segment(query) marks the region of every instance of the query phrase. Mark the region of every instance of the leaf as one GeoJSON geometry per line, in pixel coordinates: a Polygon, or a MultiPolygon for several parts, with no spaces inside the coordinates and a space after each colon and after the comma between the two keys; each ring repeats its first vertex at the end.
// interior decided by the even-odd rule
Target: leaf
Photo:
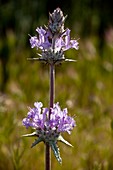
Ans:
{"type": "Polygon", "coordinates": [[[69,146],[74,147],[60,135],[58,138],[58,142],[59,141],[69,146]]]}
{"type": "Polygon", "coordinates": [[[32,143],[31,148],[38,144],[39,143],[43,141],[42,138],[38,138],[37,140],[36,138],[34,143],[32,143]]]}
{"type": "Polygon", "coordinates": [[[62,163],[62,158],[61,160],[59,149],[56,143],[57,142],[51,142],[51,144],[50,145],[57,160],[61,165],[62,163]]]}
{"type": "Polygon", "coordinates": [[[65,59],[65,61],[73,62],[77,62],[77,60],[69,59],[65,59]]]}
{"type": "Polygon", "coordinates": [[[37,132],[32,132],[34,133],[22,135],[22,137],[30,137],[37,136],[37,132]]]}

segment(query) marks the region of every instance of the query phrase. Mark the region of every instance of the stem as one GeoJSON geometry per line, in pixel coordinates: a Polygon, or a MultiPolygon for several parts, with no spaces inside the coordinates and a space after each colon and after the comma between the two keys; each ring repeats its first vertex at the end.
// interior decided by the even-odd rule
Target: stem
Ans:
{"type": "Polygon", "coordinates": [[[50,105],[49,103],[50,107],[49,114],[49,120],[50,118],[51,112],[51,108],[53,108],[54,100],[54,93],[55,79],[55,75],[54,64],[51,64],[50,67],[50,105]]]}
{"type": "Polygon", "coordinates": [[[51,149],[49,145],[49,144],[46,143],[45,146],[45,170],[51,170],[51,149]]]}
{"type": "MultiPolygon", "coordinates": [[[[50,100],[49,107],[50,107],[49,111],[49,115],[48,119],[50,119],[51,112],[51,108],[53,108],[54,100],[54,91],[55,79],[55,75],[54,64],[51,64],[50,67],[50,100]]],[[[46,145],[45,148],[46,146],[45,153],[45,170],[51,170],[51,149],[48,143],[44,144],[46,145]]]]}

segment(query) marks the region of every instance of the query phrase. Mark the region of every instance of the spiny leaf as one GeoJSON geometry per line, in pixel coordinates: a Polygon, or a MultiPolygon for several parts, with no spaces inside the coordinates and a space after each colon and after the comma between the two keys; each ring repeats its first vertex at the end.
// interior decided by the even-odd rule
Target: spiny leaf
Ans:
{"type": "Polygon", "coordinates": [[[32,132],[34,133],[22,135],[22,137],[30,137],[37,136],[37,132],[32,132]]]}
{"type": "Polygon", "coordinates": [[[59,149],[56,143],[54,142],[52,142],[51,145],[50,145],[56,158],[61,165],[62,163],[62,158],[61,160],[59,149]]]}
{"type": "Polygon", "coordinates": [[[31,148],[38,144],[39,143],[43,141],[42,138],[37,138],[39,139],[34,139],[36,140],[32,143],[31,148]]]}
{"type": "Polygon", "coordinates": [[[58,142],[59,141],[69,146],[74,147],[60,135],[58,138],[58,142]]]}

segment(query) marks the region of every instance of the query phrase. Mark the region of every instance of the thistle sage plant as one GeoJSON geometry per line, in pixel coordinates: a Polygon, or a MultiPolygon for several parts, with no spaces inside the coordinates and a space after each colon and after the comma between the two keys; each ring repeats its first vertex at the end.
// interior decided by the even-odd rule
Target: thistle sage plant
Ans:
{"type": "Polygon", "coordinates": [[[52,14],[50,12],[49,17],[49,21],[47,26],[37,28],[36,31],[38,35],[34,36],[30,36],[30,40],[31,48],[35,48],[40,51],[39,56],[38,58],[29,58],[29,60],[37,60],[48,64],[50,69],[50,98],[49,107],[43,107],[43,104],[40,102],[35,102],[34,104],[34,108],[29,108],[26,118],[23,119],[23,125],[27,128],[31,127],[32,128],[36,130],[33,133],[24,135],[22,136],[29,137],[36,137],[35,141],[32,143],[31,147],[37,146],[36,145],[41,142],[44,142],[45,146],[45,168],[46,170],[50,170],[51,168],[51,148],[59,163],[62,163],[62,160],[60,156],[60,152],[57,144],[59,140],[60,141],[68,145],[69,146],[73,146],[61,136],[63,132],[67,132],[70,134],[72,130],[76,125],[75,121],[72,117],[68,116],[68,112],[67,108],[61,109],[59,102],[55,103],[54,104],[55,92],[55,67],[56,65],[66,61],[76,61],[71,59],[66,59],[64,56],[64,52],[72,48],[78,50],[79,46],[78,47],[79,44],[77,40],[73,39],[70,38],[70,31],[68,28],[64,29],[64,23],[67,17],[63,15],[63,13],[60,8],[55,9],[52,14]]]}

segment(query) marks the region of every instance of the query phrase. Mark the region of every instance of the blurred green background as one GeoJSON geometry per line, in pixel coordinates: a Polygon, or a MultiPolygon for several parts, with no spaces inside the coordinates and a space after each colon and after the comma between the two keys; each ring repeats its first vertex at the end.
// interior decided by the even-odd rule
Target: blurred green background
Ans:
{"type": "Polygon", "coordinates": [[[44,103],[44,107],[47,107],[49,102],[49,70],[47,65],[39,64],[41,63],[27,61],[27,57],[37,57],[35,49],[31,49],[30,47],[28,34],[34,35],[36,34],[35,30],[37,26],[46,25],[48,21],[48,13],[53,11],[56,7],[60,7],[63,11],[64,15],[68,15],[65,26],[71,28],[71,36],[77,39],[79,38],[80,47],[79,51],[71,50],[65,53],[65,57],[79,60],[75,63],[66,63],[56,67],[56,95],[55,102],[59,101],[62,108],[67,107],[70,115],[75,117],[76,123],[77,125],[70,136],[64,133],[64,137],[75,147],[71,148],[62,144],[59,144],[63,162],[62,166],[58,164],[52,153],[52,169],[63,170],[113,170],[113,19],[112,0],[52,0],[7,0],[5,1],[1,0],[0,3],[0,170],[40,170],[44,169],[44,145],[40,144],[32,149],[30,147],[34,139],[30,138],[21,138],[22,134],[30,133],[31,131],[22,126],[22,120],[26,115],[28,110],[27,106],[33,107],[33,103],[36,101],[41,101],[44,103]]]}

